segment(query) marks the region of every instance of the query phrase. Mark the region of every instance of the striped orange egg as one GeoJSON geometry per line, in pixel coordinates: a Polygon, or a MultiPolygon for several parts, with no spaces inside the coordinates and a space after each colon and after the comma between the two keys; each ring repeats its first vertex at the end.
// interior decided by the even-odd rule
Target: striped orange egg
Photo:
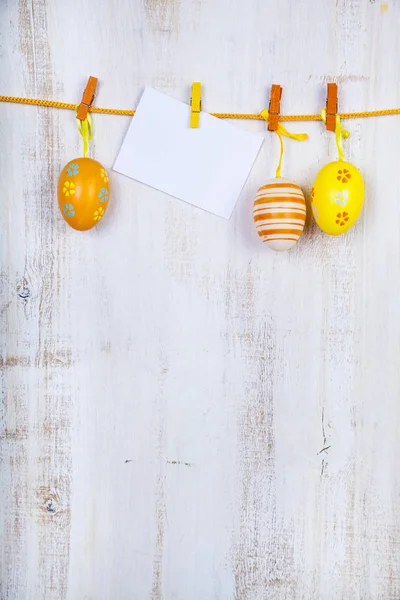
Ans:
{"type": "Polygon", "coordinates": [[[254,204],[253,215],[258,234],[271,249],[279,251],[288,250],[296,244],[303,231],[306,217],[306,205],[303,193],[299,186],[287,179],[279,177],[270,180],[258,190],[254,204]]]}

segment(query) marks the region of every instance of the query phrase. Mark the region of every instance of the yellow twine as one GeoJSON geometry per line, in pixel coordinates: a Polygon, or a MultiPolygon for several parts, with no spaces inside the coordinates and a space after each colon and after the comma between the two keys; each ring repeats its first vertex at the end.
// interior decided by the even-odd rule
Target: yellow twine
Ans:
{"type": "MultiPolygon", "coordinates": [[[[336,114],[336,119],[335,132],[336,142],[339,158],[340,161],[344,161],[343,138],[347,139],[350,135],[350,132],[344,128],[341,124],[340,115],[336,114]]],[[[322,121],[326,124],[326,108],[321,109],[321,117],[322,121]]]]}
{"type": "MultiPolygon", "coordinates": [[[[278,136],[280,143],[280,153],[278,166],[276,172],[276,176],[277,178],[281,177],[281,169],[283,156],[284,146],[282,136],[284,136],[294,140],[303,141],[308,139],[308,134],[304,133],[292,133],[288,132],[284,126],[280,123],[278,123],[278,126],[275,132],[278,136]]],[[[269,118],[269,113],[267,109],[264,109],[260,114],[262,118],[268,122],[269,118]]]]}
{"type": "MultiPolygon", "coordinates": [[[[83,139],[83,156],[86,157],[88,156],[89,146],[89,142],[93,137],[93,129],[92,120],[90,115],[88,112],[87,117],[84,121],[80,121],[77,117],[76,119],[78,130],[81,135],[83,139]]],[[[77,111],[77,104],[76,109],[77,113],[77,111]]]]}
{"type": "MultiPolygon", "coordinates": [[[[76,110],[76,104],[54,101],[50,100],[15,97],[0,95],[0,102],[14,103],[56,108],[61,109],[76,110]]],[[[394,115],[400,115],[400,108],[389,109],[347,113],[339,113],[341,119],[387,116],[394,115]]],[[[242,119],[263,120],[263,117],[258,113],[220,113],[214,112],[210,115],[223,119],[242,119]]],[[[95,113],[130,116],[134,116],[135,110],[118,109],[108,108],[102,108],[91,106],[88,112],[95,113]]],[[[322,120],[321,114],[305,114],[301,115],[279,115],[279,121],[318,121],[322,120]]]]}

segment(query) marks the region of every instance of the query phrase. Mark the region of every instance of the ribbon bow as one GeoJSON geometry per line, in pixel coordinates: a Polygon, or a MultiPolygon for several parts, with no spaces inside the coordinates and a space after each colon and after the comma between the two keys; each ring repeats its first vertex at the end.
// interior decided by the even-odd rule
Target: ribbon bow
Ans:
{"type": "MultiPolygon", "coordinates": [[[[81,121],[77,117],[76,119],[78,130],[81,135],[83,139],[83,152],[84,158],[88,156],[89,145],[89,141],[93,139],[93,128],[92,121],[89,111],[85,120],[81,121]]],[[[76,105],[76,113],[79,105],[76,105]]]]}
{"type": "MultiPolygon", "coordinates": [[[[275,132],[278,135],[280,143],[280,154],[278,166],[276,172],[276,177],[281,177],[281,168],[284,148],[282,136],[284,136],[294,140],[303,141],[308,139],[308,134],[304,133],[291,133],[283,126],[281,122],[278,122],[278,126],[275,132]]],[[[259,115],[268,122],[269,120],[269,113],[267,109],[263,109],[263,111],[259,115]]]]}
{"type": "MultiPolygon", "coordinates": [[[[350,132],[344,128],[341,124],[340,116],[336,113],[336,124],[335,129],[336,143],[338,151],[340,161],[344,161],[343,142],[343,138],[347,139],[350,135],[350,132]]],[[[326,108],[321,109],[321,117],[322,121],[326,124],[326,108]]]]}

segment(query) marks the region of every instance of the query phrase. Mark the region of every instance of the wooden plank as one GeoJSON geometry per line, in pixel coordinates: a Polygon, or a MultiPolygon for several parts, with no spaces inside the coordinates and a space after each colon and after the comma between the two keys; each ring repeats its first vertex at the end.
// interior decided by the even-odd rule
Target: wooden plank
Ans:
{"type": "MultiPolygon", "coordinates": [[[[69,562],[70,534],[70,490],[71,472],[70,427],[71,395],[68,380],[73,359],[68,332],[68,317],[63,321],[60,315],[64,286],[62,280],[68,273],[62,241],[57,234],[58,217],[54,209],[54,191],[58,175],[62,145],[58,133],[58,111],[42,111],[34,108],[24,115],[12,108],[13,117],[7,124],[8,139],[12,139],[15,131],[20,132],[12,153],[19,156],[17,197],[14,186],[7,183],[10,204],[5,207],[5,223],[16,244],[10,241],[6,249],[9,259],[2,266],[8,270],[8,284],[3,291],[7,308],[3,320],[5,335],[2,355],[4,380],[6,441],[3,458],[6,465],[17,464],[12,471],[3,495],[6,560],[2,561],[4,597],[21,597],[66,598],[69,562]],[[12,209],[18,204],[16,219],[12,209]],[[15,248],[18,256],[12,256],[15,248]]],[[[16,7],[10,3],[5,9],[16,28],[14,42],[18,50],[18,62],[22,75],[20,94],[29,97],[53,97],[54,93],[48,8],[47,2],[41,1],[33,4],[21,0],[16,7]]],[[[4,87],[12,79],[16,64],[12,60],[2,83],[4,87]]],[[[15,164],[12,160],[11,172],[15,164]]]]}
{"type": "MultiPolygon", "coordinates": [[[[251,208],[256,189],[274,174],[279,152],[277,136],[269,134],[232,218],[229,223],[111,172],[112,198],[107,217],[90,233],[75,232],[59,217],[56,196],[58,174],[66,162],[82,153],[73,113],[29,106],[1,105],[0,365],[2,398],[0,420],[0,599],[74,600],[223,598],[293,600],[400,598],[399,509],[400,478],[396,451],[400,424],[398,355],[400,342],[399,194],[397,161],[399,117],[345,122],[352,136],[345,144],[345,155],[364,172],[367,192],[364,214],[354,229],[341,238],[328,238],[310,220],[296,250],[276,255],[261,245],[252,223],[251,208]]],[[[203,110],[249,112],[265,109],[271,84],[276,80],[284,87],[282,113],[316,112],[324,106],[327,81],[339,82],[341,111],[396,107],[399,77],[396,63],[382,58],[395,55],[400,7],[392,0],[383,11],[380,2],[255,2],[188,0],[131,0],[118,6],[108,0],[78,2],[5,0],[0,8],[0,93],[79,102],[89,74],[99,75],[97,105],[134,108],[146,84],[189,102],[191,81],[202,81],[203,110]]],[[[336,157],[334,137],[319,123],[291,124],[290,131],[308,131],[309,142],[286,142],[282,173],[301,185],[307,196],[319,167],[336,157]]],[[[129,118],[94,115],[95,136],[90,153],[110,170],[129,123],[129,118]]],[[[256,132],[266,128],[262,123],[242,122],[233,124],[256,132]]]]}

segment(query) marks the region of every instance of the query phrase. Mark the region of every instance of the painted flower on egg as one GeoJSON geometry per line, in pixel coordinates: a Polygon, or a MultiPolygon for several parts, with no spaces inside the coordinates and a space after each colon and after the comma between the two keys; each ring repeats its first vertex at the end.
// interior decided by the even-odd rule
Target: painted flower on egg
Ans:
{"type": "Polygon", "coordinates": [[[63,187],[63,192],[66,197],[71,196],[75,194],[75,184],[71,182],[67,181],[65,181],[63,187]]]}
{"type": "Polygon", "coordinates": [[[105,210],[103,207],[99,207],[94,213],[93,218],[94,221],[98,221],[99,220],[103,217],[105,210]]]}
{"type": "Polygon", "coordinates": [[[100,173],[101,176],[104,182],[107,183],[109,182],[109,177],[107,171],[103,168],[101,168],[100,173]]]}
{"type": "Polygon", "coordinates": [[[99,195],[99,198],[101,202],[105,202],[109,199],[108,198],[109,193],[107,188],[101,188],[99,195]]]}
{"type": "Polygon", "coordinates": [[[335,200],[336,204],[338,204],[342,206],[346,206],[349,196],[348,190],[341,190],[343,191],[339,191],[336,193],[335,200]]]}
{"type": "Polygon", "coordinates": [[[67,217],[71,217],[75,215],[74,208],[72,204],[65,204],[64,207],[64,212],[67,217]]]}
{"type": "Polygon", "coordinates": [[[66,170],[69,177],[74,176],[78,174],[79,170],[79,164],[77,164],[71,163],[66,170]]]}

